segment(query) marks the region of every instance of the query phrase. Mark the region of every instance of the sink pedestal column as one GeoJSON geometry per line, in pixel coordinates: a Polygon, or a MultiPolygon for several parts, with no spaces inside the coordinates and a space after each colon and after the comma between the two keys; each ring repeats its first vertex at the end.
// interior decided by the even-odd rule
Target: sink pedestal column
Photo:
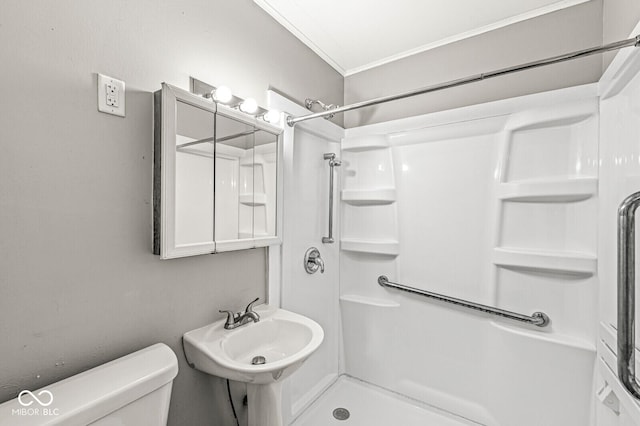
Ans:
{"type": "Polygon", "coordinates": [[[247,384],[248,420],[248,426],[283,426],[282,413],[282,381],[278,381],[268,384],[247,384]]]}

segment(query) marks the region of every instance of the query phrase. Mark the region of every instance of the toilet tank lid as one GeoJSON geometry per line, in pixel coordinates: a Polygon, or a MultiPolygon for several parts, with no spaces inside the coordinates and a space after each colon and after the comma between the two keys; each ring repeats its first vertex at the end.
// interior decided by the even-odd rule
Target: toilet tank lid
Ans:
{"type": "MultiPolygon", "coordinates": [[[[13,421],[15,425],[85,424],[96,420],[142,397],[171,382],[177,375],[178,365],[175,353],[165,344],[159,343],[130,354],[32,392],[37,396],[42,391],[50,391],[52,403],[46,407],[50,411],[56,409],[58,414],[45,420],[40,416],[16,416],[13,410],[24,408],[16,398],[0,405],[0,425],[5,421],[13,421]]],[[[29,408],[40,407],[35,401],[29,408]]],[[[49,396],[45,394],[42,399],[49,396]]]]}

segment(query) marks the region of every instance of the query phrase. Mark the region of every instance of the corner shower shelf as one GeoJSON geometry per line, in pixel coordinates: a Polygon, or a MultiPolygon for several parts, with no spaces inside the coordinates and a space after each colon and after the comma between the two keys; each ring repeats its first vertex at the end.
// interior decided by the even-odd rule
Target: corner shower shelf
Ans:
{"type": "Polygon", "coordinates": [[[350,239],[341,239],[341,250],[347,251],[396,256],[399,254],[399,242],[394,240],[372,240],[350,239]]]}
{"type": "Polygon", "coordinates": [[[530,202],[573,202],[585,200],[591,197],[597,193],[598,182],[598,178],[570,178],[568,179],[561,179],[538,181],[518,181],[500,184],[498,191],[498,198],[507,201],[530,202]]]}
{"type": "Polygon", "coordinates": [[[267,204],[267,197],[265,193],[250,193],[246,194],[239,194],[239,203],[249,206],[261,206],[267,204]]]}
{"type": "Polygon", "coordinates": [[[389,148],[389,143],[387,137],[383,135],[371,135],[367,136],[363,136],[359,137],[347,138],[342,139],[342,151],[358,152],[371,150],[389,148]]]}
{"type": "Polygon", "coordinates": [[[396,199],[396,190],[393,188],[381,188],[379,189],[362,190],[348,189],[342,190],[342,200],[353,205],[382,205],[394,203],[396,199]]]}
{"type": "Polygon", "coordinates": [[[493,263],[498,266],[518,269],[543,271],[570,274],[586,275],[590,276],[595,274],[597,270],[597,259],[595,255],[585,253],[571,252],[559,252],[530,250],[507,248],[495,248],[493,255],[493,263]]]}

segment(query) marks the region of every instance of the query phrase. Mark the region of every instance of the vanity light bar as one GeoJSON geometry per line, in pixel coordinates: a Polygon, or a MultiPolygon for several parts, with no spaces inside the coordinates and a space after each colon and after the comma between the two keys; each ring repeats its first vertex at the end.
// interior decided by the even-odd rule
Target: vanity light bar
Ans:
{"type": "Polygon", "coordinates": [[[192,93],[239,110],[246,114],[251,115],[266,122],[277,126],[281,121],[282,112],[275,110],[268,110],[259,106],[254,98],[242,98],[233,94],[230,88],[222,85],[218,87],[212,86],[190,76],[190,91],[192,93]]]}

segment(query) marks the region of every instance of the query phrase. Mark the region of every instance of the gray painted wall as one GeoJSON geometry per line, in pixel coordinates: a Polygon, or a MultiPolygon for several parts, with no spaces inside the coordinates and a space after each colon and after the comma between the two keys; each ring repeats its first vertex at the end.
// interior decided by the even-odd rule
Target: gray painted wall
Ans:
{"type": "Polygon", "coordinates": [[[1,0],[0,5],[0,75],[3,81],[0,105],[0,401],[11,399],[21,390],[41,387],[157,342],[166,343],[177,353],[181,369],[174,386],[170,417],[171,425],[233,425],[224,383],[189,368],[184,361],[179,340],[184,332],[221,318],[218,308],[239,309],[256,296],[265,297],[265,250],[255,250],[164,261],[151,254],[152,94],[164,81],[187,89],[190,74],[214,85],[227,84],[240,96],[252,96],[265,106],[267,87],[274,87],[296,99],[312,96],[340,104],[343,98],[343,78],[249,0],[115,1],[87,0],[1,0]],[[96,75],[97,71],[126,81],[126,119],[96,112],[96,75]]]}
{"type": "MultiPolygon", "coordinates": [[[[434,49],[350,76],[345,79],[345,105],[382,96],[394,94],[488,71],[601,44],[603,32],[602,17],[602,0],[593,0],[586,3],[492,31],[481,35],[434,49]]],[[[517,96],[594,82],[601,76],[602,60],[598,56],[489,80],[478,83],[346,113],[345,118],[345,127],[352,127],[517,96]]],[[[630,3],[638,0],[624,0],[630,3]]]]}
{"type": "MultiPolygon", "coordinates": [[[[603,42],[608,43],[624,39],[630,35],[634,28],[640,20],[640,2],[637,0],[603,0],[603,42]]],[[[615,52],[610,52],[603,55],[604,69],[606,69],[615,56],[615,52]]]]}

